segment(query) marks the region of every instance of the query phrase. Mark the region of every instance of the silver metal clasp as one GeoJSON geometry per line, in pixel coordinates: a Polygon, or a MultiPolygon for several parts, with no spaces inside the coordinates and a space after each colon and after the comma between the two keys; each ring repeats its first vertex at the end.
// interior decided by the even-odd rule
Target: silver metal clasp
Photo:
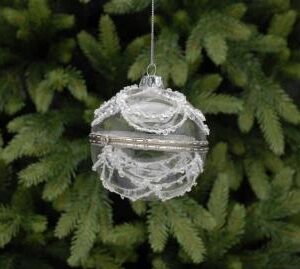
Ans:
{"type": "Polygon", "coordinates": [[[157,88],[164,89],[164,85],[163,82],[162,77],[157,76],[153,75],[149,75],[142,77],[142,78],[139,85],[140,88],[157,88]]]}

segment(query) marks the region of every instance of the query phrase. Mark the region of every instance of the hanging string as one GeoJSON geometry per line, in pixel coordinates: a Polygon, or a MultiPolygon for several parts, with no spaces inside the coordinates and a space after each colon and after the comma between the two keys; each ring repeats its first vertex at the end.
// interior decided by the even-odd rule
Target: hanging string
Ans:
{"type": "Polygon", "coordinates": [[[151,60],[150,64],[152,64],[153,66],[154,62],[155,44],[154,45],[155,41],[155,35],[154,37],[155,33],[154,30],[155,24],[155,20],[154,7],[155,9],[154,4],[154,0],[152,0],[152,4],[151,21],[151,60]]]}
{"type": "Polygon", "coordinates": [[[152,0],[151,11],[151,42],[150,59],[150,63],[147,68],[147,75],[155,75],[156,73],[155,56],[155,0],[152,0]]]}

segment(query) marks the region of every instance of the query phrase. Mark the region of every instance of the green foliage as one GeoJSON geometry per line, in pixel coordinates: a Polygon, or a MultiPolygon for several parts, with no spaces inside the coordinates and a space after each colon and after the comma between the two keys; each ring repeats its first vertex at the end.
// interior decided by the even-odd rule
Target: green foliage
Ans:
{"type": "Polygon", "coordinates": [[[215,12],[208,12],[203,14],[192,31],[187,42],[186,54],[188,62],[195,62],[200,55],[203,47],[207,50],[208,55],[214,63],[218,65],[224,63],[227,58],[227,54],[228,46],[226,41],[229,40],[237,41],[238,40],[247,40],[249,37],[251,32],[247,26],[243,24],[236,19],[228,15],[223,14],[215,12]]]}
{"type": "Polygon", "coordinates": [[[102,250],[98,250],[95,254],[92,254],[85,266],[85,268],[99,268],[116,269],[120,269],[122,268],[119,262],[117,262],[115,258],[108,253],[102,250]]]}
{"type": "Polygon", "coordinates": [[[228,200],[228,181],[224,175],[220,175],[219,179],[214,184],[208,204],[209,209],[212,214],[216,220],[216,225],[213,229],[208,232],[207,242],[205,242],[208,250],[208,257],[213,260],[218,259],[222,257],[234,246],[240,242],[243,235],[245,231],[245,227],[246,211],[243,205],[235,204],[229,209],[228,200]]]}
{"type": "Polygon", "coordinates": [[[148,221],[149,241],[153,250],[156,252],[160,252],[163,251],[166,245],[168,237],[169,227],[169,223],[167,214],[165,206],[160,204],[153,204],[150,209],[149,214],[148,221]]]}
{"type": "Polygon", "coordinates": [[[74,97],[79,100],[84,101],[87,97],[87,91],[85,83],[81,75],[81,73],[74,69],[70,68],[63,69],[59,68],[59,69],[49,71],[46,75],[46,78],[38,84],[36,90],[35,88],[34,100],[36,107],[39,112],[45,112],[48,110],[54,96],[55,91],[61,91],[66,87],[74,97]]]}
{"type": "MultiPolygon", "coordinates": [[[[3,60],[1,64],[0,79],[1,83],[0,92],[1,99],[0,108],[9,114],[14,114],[23,108],[27,98],[26,91],[36,106],[38,111],[46,111],[51,103],[53,93],[49,87],[47,88],[37,89],[37,85],[55,68],[60,70],[64,67],[62,65],[70,62],[72,58],[72,52],[75,45],[74,38],[66,37],[61,37],[61,32],[68,30],[74,26],[75,22],[74,16],[61,13],[53,13],[47,0],[29,0],[25,6],[20,4],[12,4],[9,6],[5,2],[1,3],[1,12],[3,31],[11,31],[12,33],[1,42],[0,54],[3,54],[3,60]],[[46,50],[40,54],[41,49],[46,50]]],[[[83,98],[84,93],[79,93],[79,81],[78,72],[74,68],[70,68],[61,76],[69,76],[69,81],[68,86],[73,95],[77,98],[83,98]]],[[[81,79],[80,83],[85,84],[81,79]]]]}
{"type": "Polygon", "coordinates": [[[53,200],[63,193],[72,182],[72,178],[79,163],[87,158],[89,149],[84,141],[77,141],[71,142],[61,141],[61,143],[57,144],[57,149],[44,157],[39,162],[32,164],[20,172],[19,176],[21,185],[22,184],[26,187],[30,187],[38,184],[44,182],[46,182],[43,192],[43,198],[46,200],[53,200]]]}
{"type": "Polygon", "coordinates": [[[96,238],[99,233],[105,236],[111,225],[111,209],[105,193],[104,193],[99,181],[92,176],[81,175],[76,181],[68,202],[66,204],[65,213],[63,213],[56,227],[55,234],[57,237],[62,238],[68,235],[75,229],[75,232],[72,240],[71,255],[68,261],[71,265],[76,265],[86,259],[95,242],[96,238]],[[83,199],[87,201],[82,204],[83,199]]]}
{"type": "Polygon", "coordinates": [[[21,189],[15,191],[15,193],[12,199],[11,206],[0,205],[0,249],[7,245],[10,241],[20,233],[25,232],[28,236],[35,235],[35,236],[42,235],[42,233],[46,231],[47,227],[47,219],[45,216],[39,215],[34,212],[34,207],[29,193],[21,189]]]}
{"type": "Polygon", "coordinates": [[[81,49],[92,65],[95,70],[100,73],[108,79],[112,79],[118,75],[120,67],[120,56],[121,58],[120,49],[119,38],[117,35],[115,26],[113,22],[108,15],[101,17],[99,24],[99,42],[87,32],[83,31],[78,35],[78,41],[81,49]]]}
{"type": "Polygon", "coordinates": [[[159,258],[155,258],[157,259],[154,259],[152,263],[153,265],[153,269],[167,269],[169,268],[165,262],[161,259],[159,258]]]}
{"type": "Polygon", "coordinates": [[[4,111],[8,114],[13,114],[22,109],[24,105],[24,101],[22,97],[21,97],[19,93],[21,92],[21,82],[20,77],[12,72],[8,73],[9,72],[1,72],[0,79],[1,86],[0,87],[0,111],[4,111]]]}
{"type": "Polygon", "coordinates": [[[172,232],[183,249],[189,256],[193,262],[198,263],[202,262],[204,260],[205,250],[204,244],[202,240],[199,236],[196,229],[192,226],[192,221],[187,218],[183,210],[174,203],[170,204],[168,212],[170,219],[170,227],[172,232]]]}
{"type": "Polygon", "coordinates": [[[296,20],[297,14],[298,13],[293,10],[290,10],[286,12],[281,14],[275,14],[271,22],[269,30],[269,33],[275,35],[286,37],[290,34],[293,28],[294,24],[296,20]]]}
{"type": "Polygon", "coordinates": [[[42,35],[46,35],[43,31],[47,29],[47,28],[51,29],[50,34],[51,35],[58,31],[71,28],[74,24],[74,18],[72,15],[58,14],[52,14],[51,10],[46,0],[29,0],[27,9],[16,9],[8,7],[4,8],[2,13],[6,21],[10,24],[14,26],[18,29],[17,34],[17,38],[23,40],[29,40],[37,38],[35,34],[42,35]]]}
{"type": "Polygon", "coordinates": [[[189,256],[195,263],[200,263],[204,259],[205,249],[202,241],[198,234],[197,229],[194,223],[193,224],[192,216],[189,216],[185,213],[184,208],[187,207],[184,200],[175,200],[164,204],[160,204],[154,203],[151,207],[148,222],[149,239],[151,244],[152,249],[157,252],[160,252],[164,250],[169,234],[173,234],[177,240],[179,244],[189,256]]]}
{"type": "Polygon", "coordinates": [[[268,144],[273,152],[279,155],[284,154],[284,137],[280,121],[280,117],[289,122],[295,124],[299,124],[299,111],[289,96],[284,91],[280,85],[265,75],[254,56],[247,53],[243,56],[240,54],[245,48],[242,49],[234,50],[230,56],[230,62],[228,63],[227,70],[235,84],[245,87],[245,94],[244,92],[246,112],[242,112],[241,117],[239,120],[241,130],[246,132],[252,129],[254,118],[257,118],[259,125],[268,144]],[[240,76],[239,71],[244,79],[236,78],[237,75],[240,76]],[[238,73],[234,74],[236,70],[238,73]]]}
{"type": "Polygon", "coordinates": [[[162,76],[166,85],[185,94],[189,102],[204,112],[211,130],[210,148],[205,165],[205,170],[190,193],[183,197],[164,202],[152,201],[126,202],[104,190],[98,175],[92,174],[88,136],[94,110],[128,84],[128,79],[136,83],[146,71],[150,54],[150,0],[109,0],[102,3],[96,0],[0,0],[0,7],[0,269],[62,269],[71,267],[97,269],[151,268],[155,269],[184,268],[225,269],[298,269],[300,265],[299,253],[300,241],[300,134],[299,89],[300,71],[299,23],[300,6],[297,1],[283,0],[224,1],[214,0],[156,0],[156,56],[157,74],[162,76]]]}
{"type": "Polygon", "coordinates": [[[259,199],[268,199],[269,196],[271,191],[270,186],[269,180],[266,169],[261,161],[253,159],[247,159],[245,160],[246,172],[248,176],[249,182],[254,192],[259,199]]]}
{"type": "Polygon", "coordinates": [[[8,126],[8,130],[17,134],[14,138],[4,150],[2,156],[3,159],[8,162],[11,162],[23,156],[39,156],[44,154],[48,152],[53,149],[53,144],[58,140],[62,133],[64,129],[62,120],[60,114],[54,112],[44,115],[34,114],[18,117],[11,121],[8,126]]]}
{"type": "MultiPolygon", "coordinates": [[[[178,35],[174,32],[166,28],[160,35],[157,41],[157,51],[156,55],[157,69],[157,74],[161,75],[167,81],[172,78],[173,83],[178,86],[183,86],[186,82],[188,74],[188,66],[184,59],[183,53],[178,45],[178,35]]],[[[143,75],[148,64],[149,58],[149,50],[143,50],[137,58],[135,62],[130,67],[128,74],[129,79],[133,80],[137,80],[143,75]]]]}
{"type": "Polygon", "coordinates": [[[140,216],[141,215],[145,214],[147,210],[147,207],[146,202],[145,202],[141,200],[140,201],[136,201],[131,203],[132,208],[135,213],[140,216]]]}
{"type": "Polygon", "coordinates": [[[241,112],[243,109],[243,105],[242,101],[235,97],[223,94],[216,94],[215,92],[222,82],[222,78],[218,75],[212,75],[214,74],[205,76],[201,79],[195,81],[191,88],[191,99],[193,104],[201,109],[205,113],[215,114],[219,113],[234,114],[241,112]]]}
{"type": "Polygon", "coordinates": [[[221,174],[215,184],[211,192],[211,193],[208,205],[209,210],[212,215],[215,219],[216,221],[217,227],[221,227],[224,225],[227,209],[228,203],[228,199],[229,185],[226,176],[221,174]]]}
{"type": "Polygon", "coordinates": [[[122,0],[112,0],[104,6],[105,10],[105,11],[109,13],[123,14],[126,13],[135,12],[139,11],[143,9],[149,5],[151,1],[149,0],[139,0],[141,1],[135,0],[128,0],[130,1],[122,0]]]}

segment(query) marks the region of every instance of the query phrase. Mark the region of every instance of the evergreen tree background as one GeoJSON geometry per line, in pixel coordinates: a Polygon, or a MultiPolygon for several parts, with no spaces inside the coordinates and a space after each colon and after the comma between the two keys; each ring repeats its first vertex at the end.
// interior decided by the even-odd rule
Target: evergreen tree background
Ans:
{"type": "Polygon", "coordinates": [[[211,146],[204,174],[199,177],[197,187],[185,197],[165,202],[130,202],[104,190],[97,175],[92,173],[88,137],[94,109],[118,92],[124,86],[137,81],[142,76],[149,61],[150,38],[149,33],[150,0],[0,0],[0,265],[0,269],[63,269],[72,267],[105,269],[136,268],[170,269],[185,268],[230,269],[300,269],[300,111],[300,82],[300,2],[296,0],[157,0],[157,58],[158,72],[170,87],[184,92],[192,103],[206,114],[211,131],[211,146]]]}

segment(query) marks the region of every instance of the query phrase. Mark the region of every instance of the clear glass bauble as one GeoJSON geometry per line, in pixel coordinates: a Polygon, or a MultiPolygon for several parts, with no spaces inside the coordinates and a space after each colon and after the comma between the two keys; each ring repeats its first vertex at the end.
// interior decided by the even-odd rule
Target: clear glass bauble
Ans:
{"type": "Polygon", "coordinates": [[[191,189],[196,183],[196,179],[203,170],[206,154],[208,150],[207,136],[209,135],[209,130],[205,123],[205,118],[201,112],[193,107],[187,101],[184,95],[170,89],[164,89],[161,78],[156,76],[145,76],[141,81],[140,85],[127,86],[115,96],[95,111],[95,115],[90,136],[92,150],[93,170],[98,172],[105,188],[120,195],[134,201],[139,199],[150,200],[159,199],[164,201],[182,195],[191,189]]]}

